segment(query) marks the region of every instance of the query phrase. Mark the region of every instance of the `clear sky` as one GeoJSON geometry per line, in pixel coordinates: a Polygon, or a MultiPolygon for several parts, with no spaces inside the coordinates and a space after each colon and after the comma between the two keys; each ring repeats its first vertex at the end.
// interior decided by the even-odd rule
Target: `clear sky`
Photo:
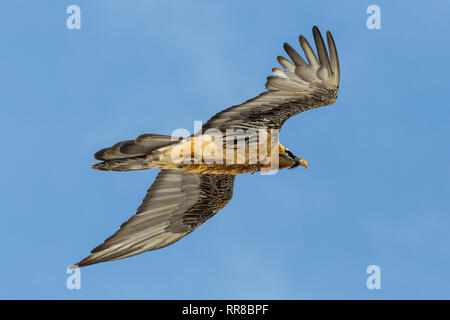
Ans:
{"type": "Polygon", "coordinates": [[[63,299],[234,299],[333,299],[450,298],[450,164],[449,19],[449,1],[288,1],[80,1],[5,1],[0,2],[0,56],[1,212],[0,237],[1,263],[0,298],[63,299]],[[339,52],[341,67],[340,93],[336,104],[304,113],[286,122],[279,138],[284,145],[309,161],[309,167],[283,171],[274,176],[242,175],[236,178],[234,198],[223,210],[185,238],[171,246],[131,258],[87,267],[81,271],[81,290],[66,289],[66,267],[83,258],[135,212],[157,172],[101,172],[90,169],[96,150],[143,133],[171,134],[177,128],[193,129],[193,120],[205,121],[225,107],[240,103],[264,91],[264,83],[286,41],[298,49],[299,33],[312,40],[311,26],[332,30],[339,52]],[[368,30],[366,8],[374,3],[381,7],[381,30],[368,30]],[[81,8],[81,30],[68,30],[66,8],[74,3],[81,8]],[[378,265],[381,270],[381,290],[369,290],[366,285],[368,265],[378,265]]]}

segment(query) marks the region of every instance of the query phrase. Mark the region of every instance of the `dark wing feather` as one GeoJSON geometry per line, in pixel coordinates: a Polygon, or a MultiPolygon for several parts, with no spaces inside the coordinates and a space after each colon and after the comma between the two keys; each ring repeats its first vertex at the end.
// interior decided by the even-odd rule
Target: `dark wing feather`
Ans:
{"type": "Polygon", "coordinates": [[[99,246],[92,250],[91,255],[74,265],[80,267],[101,262],[120,259],[168,246],[188,234],[224,207],[232,197],[235,175],[219,175],[209,174],[203,175],[176,170],[162,170],[158,175],[146,195],[136,214],[123,224],[118,231],[99,246]]]}
{"type": "Polygon", "coordinates": [[[265,128],[274,129],[280,129],[284,122],[291,117],[301,112],[318,107],[333,104],[337,97],[340,77],[337,50],[331,33],[327,30],[327,40],[330,53],[329,59],[326,48],[318,28],[314,26],[313,34],[318,54],[318,58],[305,38],[301,35],[299,40],[309,64],[289,45],[285,43],[284,48],[294,63],[283,57],[278,57],[278,61],[287,70],[273,69],[275,76],[269,76],[265,85],[268,90],[256,97],[236,106],[231,107],[213,116],[203,127],[203,131],[213,128],[223,131],[230,129],[265,128]]]}

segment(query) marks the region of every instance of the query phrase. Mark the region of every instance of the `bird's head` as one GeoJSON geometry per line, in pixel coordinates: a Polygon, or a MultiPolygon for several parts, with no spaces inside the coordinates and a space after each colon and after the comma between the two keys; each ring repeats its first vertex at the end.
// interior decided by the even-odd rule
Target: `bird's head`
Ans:
{"type": "Polygon", "coordinates": [[[294,168],[300,166],[302,166],[306,168],[308,167],[308,163],[307,160],[296,156],[288,149],[284,147],[284,150],[279,150],[281,151],[279,155],[280,158],[279,161],[280,168],[286,168],[286,167],[290,168],[294,168]]]}

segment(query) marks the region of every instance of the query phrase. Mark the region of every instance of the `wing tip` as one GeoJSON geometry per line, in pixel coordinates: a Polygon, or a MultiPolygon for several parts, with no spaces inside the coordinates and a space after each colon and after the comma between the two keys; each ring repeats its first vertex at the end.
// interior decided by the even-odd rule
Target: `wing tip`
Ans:
{"type": "Polygon", "coordinates": [[[321,37],[321,33],[319,28],[318,28],[315,24],[312,29],[313,36],[316,37],[318,36],[321,37]]]}
{"type": "Polygon", "coordinates": [[[289,50],[293,50],[292,46],[289,45],[289,43],[285,42],[283,44],[283,49],[287,52],[289,50]]]}
{"type": "Polygon", "coordinates": [[[297,66],[303,66],[307,67],[307,64],[299,54],[292,46],[285,42],[283,45],[283,47],[286,52],[292,60],[293,63],[297,66]]]}
{"type": "Polygon", "coordinates": [[[340,70],[338,54],[335,42],[332,34],[331,31],[327,30],[326,33],[327,42],[328,46],[330,62],[330,67],[332,72],[336,77],[336,82],[337,86],[339,86],[340,78],[340,70]]]}

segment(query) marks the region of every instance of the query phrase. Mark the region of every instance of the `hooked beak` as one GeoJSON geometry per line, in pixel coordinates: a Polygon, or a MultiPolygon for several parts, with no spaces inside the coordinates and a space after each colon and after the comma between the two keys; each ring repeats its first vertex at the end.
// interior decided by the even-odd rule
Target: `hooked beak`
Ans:
{"type": "Polygon", "coordinates": [[[306,159],[296,157],[296,160],[297,164],[306,168],[308,167],[308,163],[306,159]]]}

